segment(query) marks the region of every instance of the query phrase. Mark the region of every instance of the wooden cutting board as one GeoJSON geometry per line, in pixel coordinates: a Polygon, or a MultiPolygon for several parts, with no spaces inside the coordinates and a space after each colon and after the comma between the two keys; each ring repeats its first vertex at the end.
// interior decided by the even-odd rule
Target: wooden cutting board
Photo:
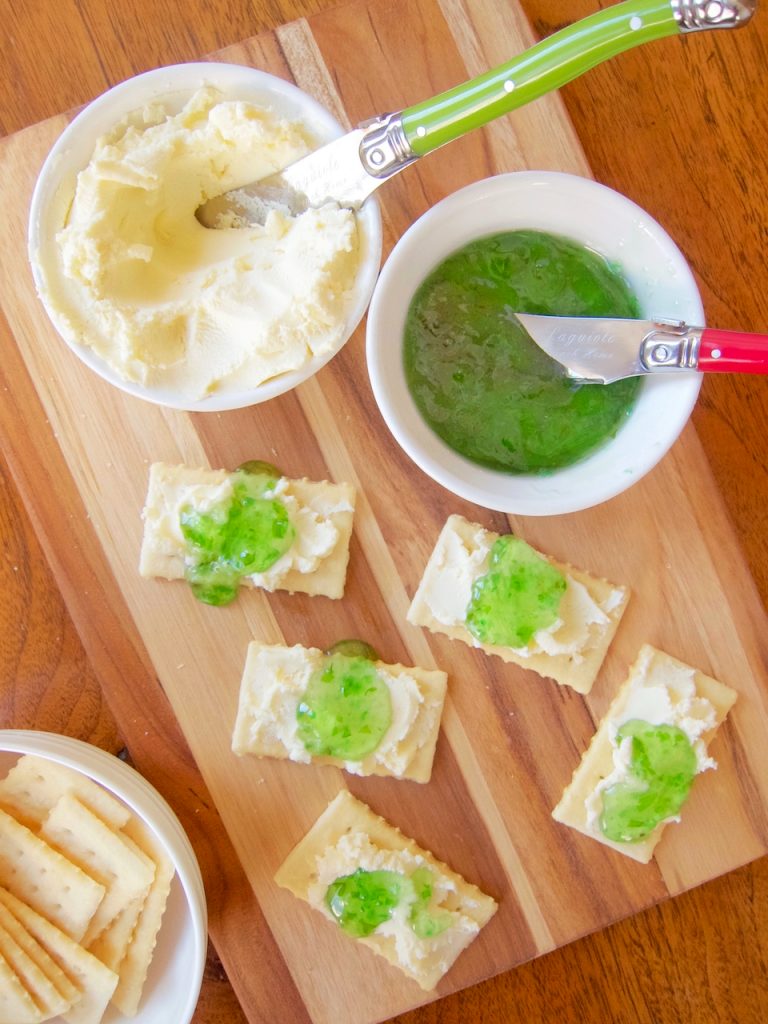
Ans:
{"type": "MultiPolygon", "coordinates": [[[[2,306],[8,325],[1,372],[3,442],[12,465],[25,469],[29,508],[45,539],[58,581],[80,630],[114,655],[103,676],[109,698],[123,708],[132,701],[148,723],[167,717],[166,697],[211,795],[193,788],[180,811],[201,849],[206,842],[193,820],[198,811],[221,846],[231,842],[256,899],[246,916],[231,897],[238,873],[217,884],[209,845],[204,852],[214,939],[250,1019],[360,1024],[382,1020],[431,998],[379,959],[354,944],[272,882],[273,871],[343,785],[500,902],[500,911],[441,984],[438,995],[469,985],[754,859],[768,850],[768,781],[765,617],[692,427],[661,464],[627,493],[592,511],[548,519],[507,518],[461,502],[423,476],[398,449],[374,407],[365,366],[363,328],[318,376],[291,394],[245,411],[192,415],[159,409],[118,392],[87,371],[59,340],[37,301],[26,262],[25,232],[29,196],[44,156],[68,120],[63,115],[6,139],[0,149],[1,194],[19,197],[0,224],[2,306]],[[268,458],[290,475],[350,481],[360,489],[347,588],[343,602],[247,592],[226,610],[200,606],[182,584],[140,580],[136,570],[148,463],[159,460],[217,467],[236,465],[248,458],[268,458]],[[321,646],[350,635],[369,639],[387,660],[445,668],[450,688],[432,781],[427,785],[348,777],[334,769],[235,759],[229,749],[245,649],[249,638],[321,646]],[[633,599],[593,692],[586,700],[538,677],[407,625],[404,615],[441,525],[453,511],[501,531],[511,528],[550,554],[632,587],[633,599]],[[638,647],[647,641],[721,679],[739,692],[740,699],[712,749],[720,767],[697,783],[679,828],[669,828],[652,865],[639,865],[552,822],[550,814],[638,647]],[[229,837],[217,833],[218,812],[229,837]]],[[[291,78],[349,123],[421,99],[501,61],[534,41],[519,9],[482,0],[356,2],[215,54],[291,78]]],[[[467,183],[500,171],[540,168],[590,173],[558,98],[549,97],[411,167],[382,191],[387,248],[434,202],[467,183]]],[[[183,740],[170,731],[168,764],[183,763],[183,740]]]]}

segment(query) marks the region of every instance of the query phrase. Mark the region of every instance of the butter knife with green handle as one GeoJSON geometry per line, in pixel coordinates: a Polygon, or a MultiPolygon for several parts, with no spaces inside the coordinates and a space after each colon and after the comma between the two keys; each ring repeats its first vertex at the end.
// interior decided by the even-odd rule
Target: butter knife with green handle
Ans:
{"type": "Polygon", "coordinates": [[[707,29],[740,27],[756,12],[757,0],[627,0],[568,26],[491,71],[402,111],[376,117],[289,166],[279,174],[209,200],[197,210],[198,218],[207,228],[262,223],[270,208],[281,208],[292,214],[330,202],[357,209],[380,184],[420,157],[498,117],[553,91],[604,61],[628,49],[664,37],[707,29]]]}

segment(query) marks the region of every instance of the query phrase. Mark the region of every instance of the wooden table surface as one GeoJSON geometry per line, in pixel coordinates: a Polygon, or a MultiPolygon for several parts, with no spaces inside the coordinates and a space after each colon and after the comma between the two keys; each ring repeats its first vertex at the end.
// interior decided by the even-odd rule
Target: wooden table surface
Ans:
{"type": "MultiPolygon", "coordinates": [[[[768,245],[768,168],[765,160],[768,93],[763,80],[768,50],[768,12],[762,12],[743,33],[708,33],[659,43],[620,57],[564,88],[564,98],[596,179],[628,195],[655,216],[676,239],[697,275],[710,325],[768,331],[768,291],[765,268],[768,245]]],[[[609,1024],[631,1018],[639,1024],[686,1022],[750,1024],[768,1019],[768,860],[762,860],[625,922],[479,986],[398,1018],[399,1024],[572,1020],[609,1024]]],[[[333,4],[333,0],[36,0],[24,3],[0,0],[0,134],[7,134],[86,102],[121,79],[155,66],[191,59],[333,4]]],[[[97,676],[71,622],[24,504],[24,483],[4,461],[0,465],[3,556],[0,560],[0,726],[64,731],[117,753],[123,746],[120,724],[104,701],[97,676]]],[[[705,382],[694,420],[762,597],[768,596],[768,480],[765,439],[768,434],[768,379],[715,377],[705,382]]],[[[195,1020],[199,1024],[238,1024],[246,1019],[212,949],[195,1020]]],[[[572,0],[567,6],[552,0],[521,0],[535,32],[542,37],[596,9],[595,0],[572,0]]],[[[275,1024],[291,1024],[275,1009],[275,1024]]]]}

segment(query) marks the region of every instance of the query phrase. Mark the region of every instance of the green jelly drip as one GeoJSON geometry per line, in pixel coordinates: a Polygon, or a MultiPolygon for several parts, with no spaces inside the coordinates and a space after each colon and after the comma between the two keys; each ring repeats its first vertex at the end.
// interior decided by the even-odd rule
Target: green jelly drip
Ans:
{"type": "Polygon", "coordinates": [[[499,537],[492,547],[488,572],[475,581],[466,615],[466,627],[481,642],[513,647],[524,647],[538,630],[547,628],[556,621],[561,600],[567,585],[564,575],[534,551],[527,543],[512,535],[499,537]]]}
{"type": "Polygon", "coordinates": [[[357,639],[345,639],[336,642],[326,650],[326,654],[343,654],[349,657],[360,657],[372,661],[376,661],[380,660],[377,652],[371,645],[364,641],[357,639]]]}
{"type": "Polygon", "coordinates": [[[395,908],[404,901],[410,904],[409,925],[420,939],[436,938],[451,925],[452,915],[448,910],[428,909],[432,896],[432,875],[428,868],[416,868],[410,877],[398,872],[384,870],[370,871],[359,869],[349,875],[338,877],[326,890],[325,901],[330,912],[345,932],[355,937],[369,936],[383,923],[390,919],[395,908]]]}
{"type": "Polygon", "coordinates": [[[639,304],[619,272],[596,253],[568,239],[536,231],[525,230],[499,234],[474,241],[445,259],[418,288],[408,312],[404,340],[404,366],[408,387],[425,421],[452,449],[476,463],[510,473],[542,473],[575,463],[614,436],[631,411],[639,384],[637,377],[606,385],[578,382],[567,377],[563,367],[540,349],[512,314],[516,312],[571,316],[639,317],[639,304]]]}
{"type": "Polygon", "coordinates": [[[229,603],[236,597],[241,576],[267,571],[290,547],[296,534],[282,501],[265,496],[274,486],[274,477],[263,473],[235,473],[233,477],[233,496],[203,513],[190,506],[183,507],[180,514],[181,530],[194,561],[186,570],[186,576],[196,597],[205,603],[221,606],[229,603]]]}
{"type": "Polygon", "coordinates": [[[392,719],[391,697],[387,685],[378,675],[373,664],[368,658],[335,653],[328,656],[322,666],[313,672],[297,708],[298,735],[308,752],[314,755],[324,755],[352,761],[361,760],[375,750],[388,730],[392,719]]]}
{"type": "Polygon", "coordinates": [[[410,877],[410,881],[413,887],[414,901],[412,905],[409,917],[409,924],[417,936],[422,939],[429,939],[437,937],[449,927],[453,919],[453,915],[448,910],[430,908],[432,897],[432,873],[427,867],[420,867],[415,870],[410,877]]]}
{"type": "Polygon", "coordinates": [[[247,460],[238,466],[235,471],[269,478],[271,482],[276,483],[282,475],[281,471],[271,463],[260,460],[247,460]]]}
{"type": "Polygon", "coordinates": [[[617,732],[617,744],[627,737],[633,738],[628,780],[615,784],[604,791],[600,827],[605,836],[613,841],[630,843],[643,840],[664,820],[677,815],[687,797],[697,770],[696,754],[686,734],[675,725],[653,725],[637,719],[625,723],[617,732]]]}

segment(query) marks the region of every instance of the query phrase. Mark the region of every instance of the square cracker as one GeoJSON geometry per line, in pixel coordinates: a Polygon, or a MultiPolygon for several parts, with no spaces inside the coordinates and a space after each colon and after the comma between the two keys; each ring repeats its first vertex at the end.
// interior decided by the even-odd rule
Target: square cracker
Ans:
{"type": "Polygon", "coordinates": [[[68,1024],[99,1024],[118,981],[118,976],[49,921],[4,889],[0,887],[0,903],[5,906],[40,944],[82,993],[74,1006],[63,1015],[68,1024]]]}
{"type": "Polygon", "coordinates": [[[665,665],[694,672],[694,679],[697,696],[707,699],[715,708],[716,726],[702,737],[707,747],[738,697],[735,691],[707,675],[648,645],[644,645],[640,650],[626,680],[614,698],[562,797],[552,813],[554,819],[642,863],[649,862],[666,826],[663,822],[643,841],[631,843],[614,842],[589,825],[586,802],[600,781],[613,771],[613,745],[611,741],[611,723],[622,721],[624,709],[634,688],[639,687],[655,672],[663,672],[665,665]]]}
{"type": "Polygon", "coordinates": [[[40,944],[13,915],[4,904],[0,903],[0,926],[8,933],[45,975],[70,1006],[80,997],[80,991],[70,980],[57,964],[40,944]]]}
{"type": "Polygon", "coordinates": [[[104,886],[104,896],[82,937],[82,943],[87,948],[112,920],[132,902],[143,900],[154,877],[155,869],[153,862],[120,833],[115,832],[71,794],[64,794],[52,809],[39,832],[42,837],[104,886]]]}
{"type": "MultiPolygon", "coordinates": [[[[210,470],[156,463],[150,467],[148,491],[143,513],[144,531],[139,563],[139,573],[144,577],[184,579],[186,547],[180,536],[176,520],[179,501],[191,488],[217,490],[231,474],[225,470],[210,470]]],[[[287,480],[287,494],[292,495],[301,507],[313,507],[337,529],[336,545],[312,572],[304,573],[292,568],[282,579],[276,589],[322,596],[337,599],[343,596],[348,560],[356,491],[351,485],[301,480],[287,480]],[[331,510],[323,511],[330,504],[331,510]]],[[[242,577],[241,584],[248,586],[255,585],[249,577],[242,577]]]]}
{"type": "Polygon", "coordinates": [[[125,829],[126,836],[154,862],[156,868],[154,878],[142,905],[128,945],[118,967],[119,980],[112,998],[113,1003],[125,1016],[134,1016],[138,1011],[140,999],[154,951],[158,934],[175,872],[174,866],[164,847],[147,827],[133,815],[125,829]]]}
{"type": "MultiPolygon", "coordinates": [[[[451,909],[456,910],[482,928],[497,910],[496,901],[471,884],[380,817],[343,789],[327,807],[310,830],[288,856],[276,873],[275,882],[326,915],[325,909],[311,901],[310,891],[317,877],[317,862],[327,849],[336,845],[344,834],[359,832],[367,836],[377,848],[387,851],[405,851],[420,859],[437,875],[441,875],[453,885],[454,903],[451,909]]],[[[392,935],[381,936],[374,933],[366,937],[351,940],[366,945],[414,980],[426,991],[433,989],[463,951],[476,936],[477,932],[469,933],[450,929],[440,936],[442,960],[431,960],[425,956],[416,969],[403,964],[398,956],[396,939],[392,935]]]]}
{"type": "MultiPolygon", "coordinates": [[[[278,681],[281,693],[280,700],[286,703],[288,715],[293,719],[309,673],[322,663],[324,656],[317,648],[290,647],[262,644],[254,640],[249,645],[240,691],[238,711],[233,734],[232,749],[236,754],[291,759],[291,750],[274,729],[275,709],[263,696],[268,687],[278,681]],[[286,656],[297,662],[297,670],[293,673],[287,671],[283,663],[286,656]],[[273,664],[273,653],[281,661],[273,664]]],[[[393,688],[406,686],[399,681],[410,676],[419,689],[420,704],[410,732],[399,741],[398,746],[406,761],[404,770],[398,775],[376,760],[376,751],[347,770],[363,776],[376,775],[408,779],[425,783],[430,779],[447,685],[447,675],[442,671],[378,663],[393,681],[393,688]],[[418,743],[411,736],[421,738],[418,743]]],[[[340,758],[329,756],[312,756],[312,763],[329,764],[344,768],[350,763],[340,758]]]]}
{"type": "Polygon", "coordinates": [[[480,531],[491,546],[500,535],[469,522],[460,515],[451,515],[446,522],[437,541],[407,614],[407,620],[413,624],[464,642],[469,646],[497,656],[508,662],[533,671],[562,685],[567,685],[583,695],[589,692],[599,671],[629,599],[629,592],[627,588],[593,576],[566,563],[561,563],[541,552],[537,552],[558,570],[583,585],[593,600],[603,609],[609,621],[594,636],[594,643],[577,655],[536,653],[523,657],[510,647],[480,643],[463,624],[448,625],[435,618],[425,596],[428,589],[443,576],[442,563],[451,539],[456,538],[469,552],[476,548],[475,534],[480,531]]]}
{"type": "Polygon", "coordinates": [[[0,924],[0,955],[15,973],[31,996],[35,1004],[46,1019],[62,1014],[73,1004],[75,998],[66,998],[58,989],[38,964],[16,940],[13,935],[0,924]]]}
{"type": "Polygon", "coordinates": [[[87,946],[88,950],[109,968],[119,974],[119,968],[125,956],[133,936],[145,901],[138,899],[131,903],[115,917],[105,929],[87,946]]]}
{"type": "Polygon", "coordinates": [[[0,804],[18,820],[36,832],[58,799],[66,793],[72,793],[78,800],[115,829],[119,829],[127,822],[130,815],[128,808],[101,786],[83,774],[66,766],[35,755],[23,755],[5,777],[0,780],[0,804]]]}
{"type": "Polygon", "coordinates": [[[0,809],[0,884],[45,916],[74,940],[81,940],[105,893],[105,887],[91,877],[43,840],[0,809]]]}
{"type": "Polygon", "coordinates": [[[44,1018],[42,1013],[35,1003],[32,997],[10,965],[0,955],[0,1024],[39,1024],[44,1018]]]}

